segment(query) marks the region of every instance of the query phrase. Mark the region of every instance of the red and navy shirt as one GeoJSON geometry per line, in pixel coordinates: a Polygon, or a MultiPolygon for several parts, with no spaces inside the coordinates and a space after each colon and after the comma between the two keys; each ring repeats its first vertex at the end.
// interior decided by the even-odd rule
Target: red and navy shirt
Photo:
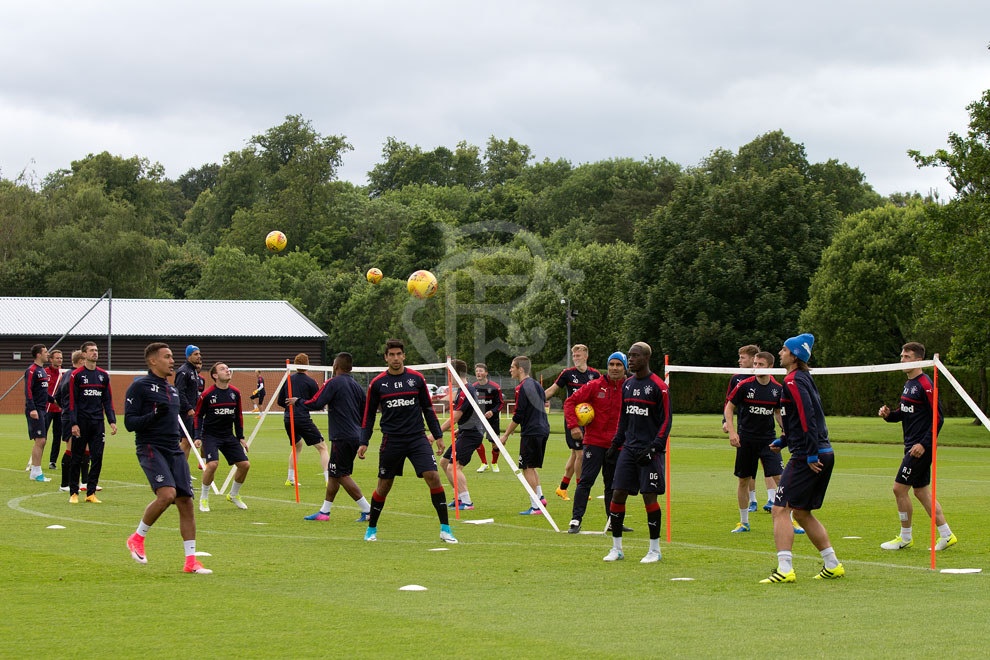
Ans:
{"type": "Polygon", "coordinates": [[[521,437],[534,437],[539,438],[548,436],[550,431],[545,405],[545,391],[532,377],[526,376],[515,389],[515,409],[512,419],[521,429],[520,433],[521,437]]]}
{"type": "Polygon", "coordinates": [[[479,405],[484,413],[493,412],[493,418],[502,410],[504,403],[504,398],[500,386],[493,381],[489,380],[486,384],[483,385],[476,381],[472,386],[477,393],[477,400],[479,405]]]}
{"type": "Polygon", "coordinates": [[[24,375],[25,391],[25,413],[37,411],[44,414],[47,403],[54,401],[49,392],[49,375],[45,368],[33,362],[26,370],[24,375]]]}
{"type": "Polygon", "coordinates": [[[784,446],[789,447],[792,458],[804,459],[808,462],[816,462],[819,453],[832,453],[832,449],[819,392],[810,373],[800,370],[794,370],[785,377],[784,389],[781,399],[781,411],[785,434],[782,439],[784,446]]]}
{"type": "Polygon", "coordinates": [[[576,367],[572,367],[566,369],[561,372],[555,381],[555,385],[564,389],[566,394],[565,398],[568,398],[580,389],[584,384],[601,377],[601,373],[593,368],[589,367],[583,372],[576,367]]]}
{"type": "Polygon", "coordinates": [[[361,423],[366,401],[366,394],[364,390],[349,373],[343,373],[327,380],[317,394],[307,400],[301,400],[295,405],[313,411],[328,407],[328,437],[329,441],[347,439],[358,440],[361,436],[361,423]]]}
{"type": "Polygon", "coordinates": [[[651,372],[645,378],[631,377],[626,379],[622,386],[621,405],[618,427],[611,444],[635,451],[651,449],[659,453],[666,450],[672,419],[668,386],[657,374],[651,372]]]}
{"type": "Polygon", "coordinates": [[[760,384],[756,376],[741,378],[727,398],[735,407],[739,418],[737,430],[741,438],[747,440],[772,442],[776,438],[774,410],[779,409],[783,386],[772,377],[765,385],[760,384]]]}
{"type": "MultiPolygon", "coordinates": [[[[742,380],[748,377],[746,374],[735,374],[730,377],[728,388],[726,392],[725,400],[723,403],[723,411],[725,406],[725,405],[729,400],[730,395],[738,383],[742,380]]],[[[723,412],[723,423],[726,422],[723,412]]]]}
{"type": "Polygon", "coordinates": [[[414,438],[422,436],[424,432],[423,422],[424,418],[432,436],[436,438],[442,437],[442,432],[434,410],[425,378],[420,373],[404,367],[402,373],[394,375],[385,370],[369,383],[362,422],[361,445],[368,445],[374,427],[376,415],[380,405],[382,412],[381,429],[384,437],[414,438]]]}
{"type": "Polygon", "coordinates": [[[98,367],[91,370],[83,366],[72,371],[70,378],[68,419],[70,425],[77,425],[80,419],[93,422],[101,422],[105,413],[108,423],[116,424],[116,418],[113,406],[110,377],[106,371],[98,367]]]}
{"type": "Polygon", "coordinates": [[[225,390],[214,385],[205,391],[197,403],[195,419],[195,438],[201,439],[205,436],[220,439],[227,439],[232,436],[237,439],[244,439],[241,394],[234,386],[228,386],[225,390]]]}
{"type": "MultiPolygon", "coordinates": [[[[915,378],[907,380],[901,395],[899,409],[892,411],[886,419],[887,422],[902,422],[905,451],[909,450],[914,444],[921,444],[928,452],[931,448],[932,440],[932,411],[934,399],[934,389],[931,379],[923,373],[915,378]]],[[[937,401],[938,419],[937,426],[940,431],[944,420],[941,402],[937,401]]]]}

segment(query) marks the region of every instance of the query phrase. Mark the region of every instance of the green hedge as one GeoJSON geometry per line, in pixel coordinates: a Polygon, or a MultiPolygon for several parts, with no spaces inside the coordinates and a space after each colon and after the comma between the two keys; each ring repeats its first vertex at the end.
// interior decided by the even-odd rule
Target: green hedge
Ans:
{"type": "MultiPolygon", "coordinates": [[[[905,375],[901,372],[883,372],[877,373],[846,375],[820,375],[815,379],[821,393],[826,415],[863,416],[874,416],[883,403],[893,407],[897,402],[905,381],[905,375]]],[[[729,376],[716,374],[673,373],[669,375],[673,412],[678,413],[720,413],[723,407],[729,376]]],[[[947,416],[960,417],[974,416],[972,412],[945,377],[939,379],[939,395],[947,416]]],[[[953,375],[974,400],[979,402],[979,368],[950,367],[953,375]]]]}

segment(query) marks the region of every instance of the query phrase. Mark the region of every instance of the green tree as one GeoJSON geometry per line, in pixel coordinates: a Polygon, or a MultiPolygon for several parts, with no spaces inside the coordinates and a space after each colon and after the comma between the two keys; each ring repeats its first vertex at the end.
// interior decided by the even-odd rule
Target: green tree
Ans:
{"type": "Polygon", "coordinates": [[[890,205],[856,213],[843,219],[830,245],[823,251],[821,264],[811,281],[808,304],[800,318],[800,327],[815,334],[818,364],[832,366],[892,362],[905,342],[920,339],[915,332],[916,304],[906,279],[907,261],[923,257],[919,241],[925,210],[919,201],[903,208],[890,205]]]}
{"type": "Polygon", "coordinates": [[[786,167],[713,186],[704,172],[688,176],[680,180],[670,202],[637,226],[636,240],[639,258],[633,272],[634,285],[628,301],[627,336],[650,340],[655,352],[662,350],[681,363],[713,365],[732,363],[739,345],[753,342],[773,346],[799,329],[798,316],[807,299],[809,282],[839,220],[833,201],[794,167],[786,167]]]}
{"type": "Polygon", "coordinates": [[[501,140],[490,135],[486,146],[485,157],[485,183],[490,188],[503,184],[519,176],[533,157],[529,146],[518,143],[515,139],[501,140]]]}
{"type": "Polygon", "coordinates": [[[202,276],[198,284],[188,291],[188,297],[196,299],[266,300],[275,298],[276,289],[271,280],[268,271],[257,256],[246,254],[238,248],[217,247],[204,266],[202,276]]]}

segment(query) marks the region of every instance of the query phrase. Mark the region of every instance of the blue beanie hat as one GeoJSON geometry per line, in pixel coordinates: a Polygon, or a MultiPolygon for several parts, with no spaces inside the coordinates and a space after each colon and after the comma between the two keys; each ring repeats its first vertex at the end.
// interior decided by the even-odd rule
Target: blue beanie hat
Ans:
{"type": "Polygon", "coordinates": [[[196,346],[191,344],[186,347],[185,351],[185,355],[187,360],[194,352],[201,350],[196,346]]]}
{"type": "Polygon", "coordinates": [[[792,354],[799,359],[805,362],[810,360],[812,348],[815,340],[813,335],[809,333],[805,333],[795,337],[791,337],[784,342],[784,346],[789,349],[792,354]]]}
{"type": "Polygon", "coordinates": [[[606,364],[613,359],[617,359],[621,361],[624,367],[624,368],[628,369],[628,364],[626,355],[620,351],[616,351],[609,356],[606,364]]]}

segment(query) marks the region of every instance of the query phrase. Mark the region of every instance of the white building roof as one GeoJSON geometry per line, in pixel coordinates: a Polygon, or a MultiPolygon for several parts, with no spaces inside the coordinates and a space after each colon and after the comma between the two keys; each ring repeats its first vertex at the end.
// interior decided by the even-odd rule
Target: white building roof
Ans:
{"type": "Polygon", "coordinates": [[[323,339],[328,336],[287,301],[233,300],[112,299],[112,306],[106,301],[89,298],[0,297],[0,335],[60,336],[79,321],[69,336],[107,335],[109,320],[113,336],[158,337],[183,337],[306,338],[323,339]],[[108,318],[108,311],[112,307],[112,320],[108,318]]]}

